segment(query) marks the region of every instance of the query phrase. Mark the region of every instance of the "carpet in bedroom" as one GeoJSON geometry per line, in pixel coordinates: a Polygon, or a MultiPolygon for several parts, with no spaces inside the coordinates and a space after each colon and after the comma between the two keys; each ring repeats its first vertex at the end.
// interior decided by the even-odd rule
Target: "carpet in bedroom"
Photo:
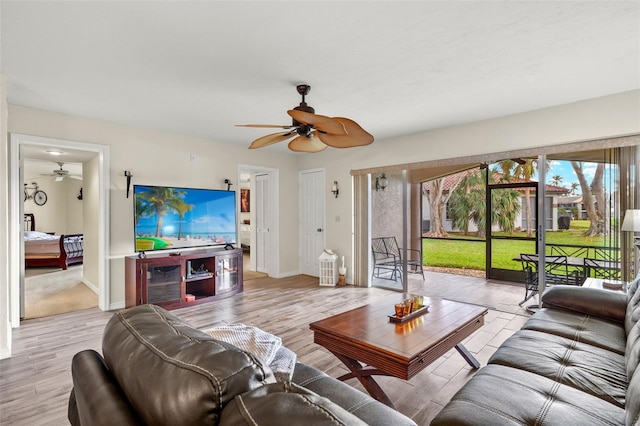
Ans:
{"type": "Polygon", "coordinates": [[[90,308],[98,306],[98,295],[82,283],[82,265],[70,266],[66,271],[61,269],[51,270],[36,268],[26,270],[25,287],[25,319],[30,319],[43,317],[90,308]]]}

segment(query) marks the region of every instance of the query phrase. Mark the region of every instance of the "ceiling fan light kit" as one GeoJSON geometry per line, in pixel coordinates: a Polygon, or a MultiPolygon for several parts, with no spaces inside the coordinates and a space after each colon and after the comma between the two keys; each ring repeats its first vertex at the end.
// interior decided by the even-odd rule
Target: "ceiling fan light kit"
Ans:
{"type": "Polygon", "coordinates": [[[296,152],[320,152],[328,147],[341,148],[348,148],[367,145],[372,143],[374,138],[353,120],[341,117],[331,117],[315,114],[315,110],[305,102],[305,96],[310,92],[311,86],[304,84],[296,86],[298,93],[302,96],[302,100],[298,106],[286,112],[292,119],[292,125],[268,125],[254,124],[236,125],[240,127],[271,128],[279,128],[287,131],[266,135],[255,140],[250,144],[249,149],[255,149],[264,147],[293,138],[288,145],[289,149],[296,152]]]}
{"type": "Polygon", "coordinates": [[[63,170],[64,162],[56,162],[57,165],[58,163],[59,169],[54,169],[51,174],[41,175],[44,176],[50,176],[55,178],[54,181],[56,182],[60,182],[62,181],[67,177],[75,179],[82,180],[82,178],[83,177],[70,174],[68,170],[63,170]]]}

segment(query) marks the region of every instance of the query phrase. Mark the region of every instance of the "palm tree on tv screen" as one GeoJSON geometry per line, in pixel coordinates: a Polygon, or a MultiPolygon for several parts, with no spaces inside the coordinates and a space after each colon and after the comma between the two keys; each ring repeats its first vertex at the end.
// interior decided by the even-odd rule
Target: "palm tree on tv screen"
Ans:
{"type": "Polygon", "coordinates": [[[137,226],[142,218],[148,217],[153,215],[153,206],[147,202],[138,194],[135,198],[135,225],[137,226]]]}
{"type": "Polygon", "coordinates": [[[150,205],[157,216],[155,237],[162,238],[162,231],[163,221],[162,217],[167,215],[167,214],[171,208],[171,204],[177,202],[174,200],[179,200],[185,202],[181,199],[186,195],[185,191],[169,187],[150,187],[150,192],[142,192],[137,195],[150,205]]]}
{"type": "Polygon", "coordinates": [[[181,198],[169,198],[166,202],[167,205],[177,213],[179,217],[179,221],[178,240],[180,240],[182,236],[182,227],[184,215],[189,211],[193,209],[195,205],[188,204],[181,198]]]}

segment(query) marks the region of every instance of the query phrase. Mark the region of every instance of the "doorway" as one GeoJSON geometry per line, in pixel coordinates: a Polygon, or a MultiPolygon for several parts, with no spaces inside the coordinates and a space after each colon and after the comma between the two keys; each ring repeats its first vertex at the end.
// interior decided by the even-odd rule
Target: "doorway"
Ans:
{"type": "Polygon", "coordinates": [[[319,276],[319,256],[322,254],[325,247],[325,216],[324,193],[325,174],[324,169],[315,169],[300,172],[300,266],[300,273],[313,276],[319,276]]]}
{"type": "Polygon", "coordinates": [[[20,322],[25,276],[23,235],[24,193],[24,169],[25,151],[36,150],[40,151],[55,150],[70,154],[86,155],[83,164],[84,184],[91,186],[92,191],[84,191],[83,202],[85,209],[83,214],[84,220],[83,231],[86,242],[87,238],[93,243],[85,245],[84,280],[89,281],[98,291],[98,306],[103,310],[110,310],[110,295],[108,258],[109,248],[108,210],[109,202],[109,146],[18,134],[10,134],[10,168],[9,172],[10,192],[10,204],[9,215],[12,225],[9,236],[10,256],[9,272],[10,280],[10,311],[8,315],[13,327],[18,327],[20,322]]]}
{"type": "Polygon", "coordinates": [[[21,288],[21,319],[39,318],[98,306],[98,290],[83,279],[83,239],[84,231],[83,208],[83,163],[95,157],[95,153],[82,151],[72,152],[49,146],[40,146],[26,145],[21,147],[20,157],[23,161],[23,176],[25,184],[24,210],[25,218],[24,236],[25,272],[24,284],[21,288]],[[60,238],[72,254],[63,262],[59,262],[60,238]],[[31,191],[38,194],[40,198],[31,195],[31,191]]]}
{"type": "Polygon", "coordinates": [[[278,190],[279,174],[277,169],[248,165],[238,165],[238,172],[239,191],[238,202],[239,243],[243,250],[244,280],[265,276],[278,277],[279,271],[278,249],[279,245],[278,234],[279,194],[278,190]]]}

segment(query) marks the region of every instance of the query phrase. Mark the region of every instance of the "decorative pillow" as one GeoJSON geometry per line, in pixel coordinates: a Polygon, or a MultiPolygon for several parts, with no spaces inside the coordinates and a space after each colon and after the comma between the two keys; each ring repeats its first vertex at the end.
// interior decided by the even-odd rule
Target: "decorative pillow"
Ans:
{"type": "Polygon", "coordinates": [[[236,396],[275,381],[273,373],[254,356],[227,343],[218,341],[183,322],[162,308],[152,305],[142,305],[114,314],[107,325],[103,339],[103,351],[105,362],[132,405],[146,424],[160,425],[199,424],[217,425],[222,408],[236,396]]]}
{"type": "Polygon", "coordinates": [[[227,404],[222,413],[219,424],[262,426],[300,425],[328,426],[347,425],[367,425],[362,420],[331,401],[299,386],[292,384],[275,383],[265,386],[237,396],[227,404]]]}

